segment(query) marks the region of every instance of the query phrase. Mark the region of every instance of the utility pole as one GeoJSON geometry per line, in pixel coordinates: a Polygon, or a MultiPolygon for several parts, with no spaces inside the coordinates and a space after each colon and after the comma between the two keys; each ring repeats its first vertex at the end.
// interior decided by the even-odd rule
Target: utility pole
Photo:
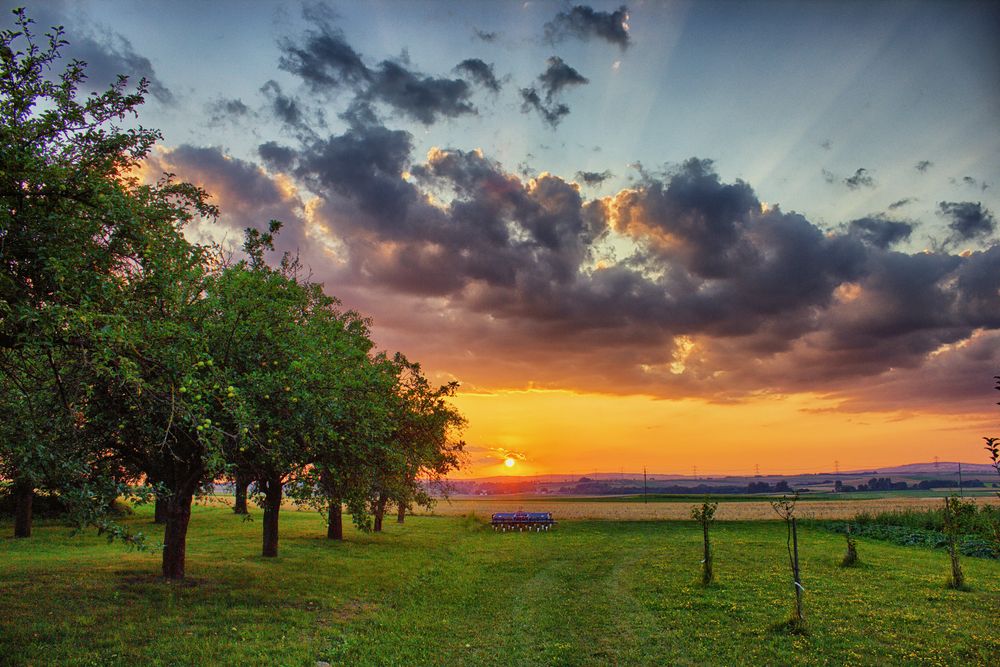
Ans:
{"type": "Polygon", "coordinates": [[[961,463],[959,460],[958,465],[958,474],[960,491],[960,495],[964,498],[964,490],[963,486],[962,475],[961,463]]]}
{"type": "Polygon", "coordinates": [[[939,457],[935,455],[934,460],[934,466],[936,472],[939,468],[939,457]]]}
{"type": "Polygon", "coordinates": [[[759,464],[755,464],[755,476],[758,477],[760,476],[760,471],[759,464]]]}
{"type": "Polygon", "coordinates": [[[697,466],[693,466],[692,471],[693,469],[693,476],[696,480],[697,478],[697,466]]]}
{"type": "Polygon", "coordinates": [[[839,467],[839,460],[835,460],[835,474],[839,476],[840,472],[839,467]]]}
{"type": "Polygon", "coordinates": [[[643,472],[643,482],[644,494],[643,492],[644,500],[644,504],[648,503],[647,494],[647,479],[646,468],[644,465],[643,472]]]}

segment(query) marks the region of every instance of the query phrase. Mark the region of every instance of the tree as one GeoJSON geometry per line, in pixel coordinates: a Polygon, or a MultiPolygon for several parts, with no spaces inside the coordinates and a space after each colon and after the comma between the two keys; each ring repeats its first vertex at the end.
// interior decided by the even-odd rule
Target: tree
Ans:
{"type": "Polygon", "coordinates": [[[846,551],[841,563],[841,567],[855,567],[860,563],[857,552],[856,541],[852,533],[851,523],[847,522],[845,530],[846,546],[846,551]]]}
{"type": "Polygon", "coordinates": [[[434,388],[423,374],[420,365],[411,361],[398,352],[392,360],[396,376],[390,421],[393,426],[392,436],[375,463],[370,496],[370,506],[374,521],[374,531],[381,531],[386,505],[390,502],[405,508],[412,503],[429,506],[434,502],[426,487],[433,484],[442,489],[446,474],[461,465],[465,443],[457,437],[465,424],[464,417],[447,401],[457,390],[458,384],[454,382],[434,388]]]}
{"type": "Polygon", "coordinates": [[[709,526],[714,520],[714,516],[718,506],[718,502],[713,502],[706,500],[700,507],[696,506],[691,509],[692,518],[702,526],[703,537],[702,584],[706,586],[712,583],[714,579],[712,555],[709,538],[709,526]]]}
{"type": "MultiPolygon", "coordinates": [[[[983,439],[986,443],[985,449],[988,451],[990,458],[992,467],[1000,474],[1000,438],[994,437],[984,437],[983,439]]],[[[994,542],[994,550],[998,557],[1000,557],[1000,518],[995,518],[992,523],[993,536],[994,542]]],[[[1000,391],[1000,376],[993,376],[996,382],[995,389],[1000,391]]],[[[1000,492],[997,492],[997,496],[1000,497],[1000,492]]]]}
{"type": "Polygon", "coordinates": [[[355,313],[341,311],[339,301],[324,294],[320,285],[298,279],[298,264],[287,254],[276,270],[269,267],[263,259],[281,225],[274,220],[265,235],[249,229],[244,248],[250,258],[226,269],[208,286],[206,298],[213,315],[206,327],[233,393],[240,396],[246,426],[233,425],[238,435],[226,451],[227,462],[237,477],[255,480],[264,511],[262,555],[276,557],[278,549],[278,522],[285,486],[305,477],[326,450],[340,448],[343,435],[339,432],[345,407],[345,386],[353,383],[372,345],[368,335],[367,322],[355,313]]]}
{"type": "Polygon", "coordinates": [[[317,442],[313,455],[313,464],[291,489],[291,493],[299,504],[314,508],[327,518],[327,539],[343,540],[343,508],[345,503],[355,525],[364,530],[371,530],[371,522],[367,503],[374,467],[382,460],[381,449],[390,445],[394,429],[392,408],[396,385],[396,368],[384,353],[366,355],[343,376],[339,397],[334,403],[338,409],[335,419],[336,442],[317,442]]]}
{"type": "Polygon", "coordinates": [[[804,589],[801,583],[801,575],[799,560],[796,519],[794,515],[795,508],[798,498],[798,493],[790,498],[786,497],[771,502],[772,508],[783,520],[786,524],[787,535],[786,544],[792,576],[795,599],[794,615],[790,620],[788,625],[790,630],[794,632],[804,632],[806,628],[802,600],[804,589]]]}
{"type": "Polygon", "coordinates": [[[948,582],[948,587],[960,590],[967,590],[960,562],[959,542],[962,534],[962,529],[970,514],[975,515],[976,505],[970,501],[965,503],[958,496],[952,495],[944,499],[944,530],[947,540],[947,546],[951,567],[951,576],[948,582]]]}
{"type": "Polygon", "coordinates": [[[0,282],[0,353],[8,388],[20,386],[26,405],[59,404],[62,427],[33,430],[32,437],[6,445],[2,454],[6,469],[34,484],[53,477],[53,469],[70,473],[53,480],[65,498],[81,500],[81,514],[90,523],[100,522],[100,509],[126,485],[128,475],[143,474],[165,485],[170,494],[164,554],[164,576],[183,577],[184,546],[192,493],[215,471],[218,434],[205,429],[203,421],[215,406],[176,393],[186,377],[193,387],[210,380],[203,364],[210,358],[198,333],[196,310],[204,276],[212,270],[210,250],[189,244],[182,229],[195,217],[213,217],[217,212],[201,189],[165,178],[153,185],[143,185],[133,175],[160,135],[145,128],[125,129],[116,124],[136,115],[148,86],[144,80],[129,94],[124,76],[103,93],[78,99],[86,64],[73,60],[55,78],[49,75],[66,43],[61,27],[48,33],[47,46],[39,46],[24,10],[15,10],[16,29],[0,32],[0,259],[5,267],[0,282]]]}

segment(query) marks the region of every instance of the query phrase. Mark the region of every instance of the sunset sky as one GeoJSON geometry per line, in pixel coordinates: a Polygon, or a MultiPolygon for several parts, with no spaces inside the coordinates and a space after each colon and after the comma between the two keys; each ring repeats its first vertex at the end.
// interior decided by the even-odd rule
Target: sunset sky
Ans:
{"type": "Polygon", "coordinates": [[[1000,5],[993,2],[652,2],[614,3],[512,2],[7,2],[5,8],[26,4],[39,27],[65,24],[70,56],[87,60],[94,90],[123,73],[152,82],[139,122],[164,132],[147,174],[169,171],[206,188],[224,213],[218,222],[191,230],[192,237],[238,248],[244,227],[284,220],[279,249],[297,251],[327,292],[373,318],[375,339],[384,349],[404,351],[438,381],[459,380],[471,464],[462,475],[639,471],[738,474],[862,468],[939,459],[986,462],[980,436],[1000,434],[1000,394],[992,389],[1000,362],[1000,5]]]}

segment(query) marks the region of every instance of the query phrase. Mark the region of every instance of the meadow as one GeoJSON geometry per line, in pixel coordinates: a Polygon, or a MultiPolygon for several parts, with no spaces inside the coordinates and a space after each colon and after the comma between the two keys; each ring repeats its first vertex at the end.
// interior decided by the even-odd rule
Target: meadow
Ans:
{"type": "MultiPolygon", "coordinates": [[[[859,539],[860,568],[840,569],[844,537],[819,528],[802,527],[800,541],[808,634],[790,634],[782,625],[791,613],[792,596],[783,524],[773,521],[720,521],[713,530],[717,582],[706,589],[699,584],[701,534],[692,521],[562,521],[552,533],[497,534],[476,517],[409,517],[403,526],[390,521],[382,534],[361,534],[349,528],[344,543],[326,541],[320,516],[306,512],[283,512],[280,557],[260,558],[260,516],[245,522],[222,506],[196,506],[188,546],[188,580],[175,584],[160,579],[158,552],[130,552],[93,534],[70,537],[65,527],[42,523],[30,540],[10,540],[10,524],[0,526],[0,659],[6,664],[114,665],[237,664],[447,665],[868,664],[988,665],[1000,661],[1000,639],[994,622],[1000,612],[1000,561],[963,559],[970,592],[947,589],[948,557],[943,551],[859,539]]],[[[156,540],[159,532],[142,507],[130,520],[156,540]]]]}

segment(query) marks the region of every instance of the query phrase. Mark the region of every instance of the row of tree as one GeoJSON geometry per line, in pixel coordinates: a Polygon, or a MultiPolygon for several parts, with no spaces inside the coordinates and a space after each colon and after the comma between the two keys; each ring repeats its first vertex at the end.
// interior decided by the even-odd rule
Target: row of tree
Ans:
{"type": "Polygon", "coordinates": [[[324,293],[321,286],[303,278],[296,258],[285,255],[274,269],[264,261],[281,224],[272,220],[267,232],[247,230],[244,259],[234,261],[214,247],[191,243],[183,232],[192,222],[218,216],[205,191],[167,176],[152,185],[135,177],[160,134],[132,123],[147,88],[145,80],[131,93],[123,76],[104,93],[81,97],[85,63],[73,61],[54,74],[65,41],[59,28],[38,40],[24,11],[16,11],[16,29],[0,32],[0,433],[0,478],[17,498],[15,534],[30,535],[32,496],[39,489],[54,491],[70,506],[75,519],[131,541],[137,537],[110,519],[106,509],[114,499],[143,485],[165,523],[163,575],[183,578],[186,535],[194,496],[224,476],[234,480],[238,497],[252,484],[264,509],[263,555],[277,555],[279,510],[285,493],[328,514],[331,537],[341,537],[341,510],[344,503],[359,526],[380,525],[387,506],[429,502],[422,479],[438,479],[461,462],[463,417],[447,402],[457,385],[432,386],[416,363],[374,350],[367,320],[324,293]]]}

